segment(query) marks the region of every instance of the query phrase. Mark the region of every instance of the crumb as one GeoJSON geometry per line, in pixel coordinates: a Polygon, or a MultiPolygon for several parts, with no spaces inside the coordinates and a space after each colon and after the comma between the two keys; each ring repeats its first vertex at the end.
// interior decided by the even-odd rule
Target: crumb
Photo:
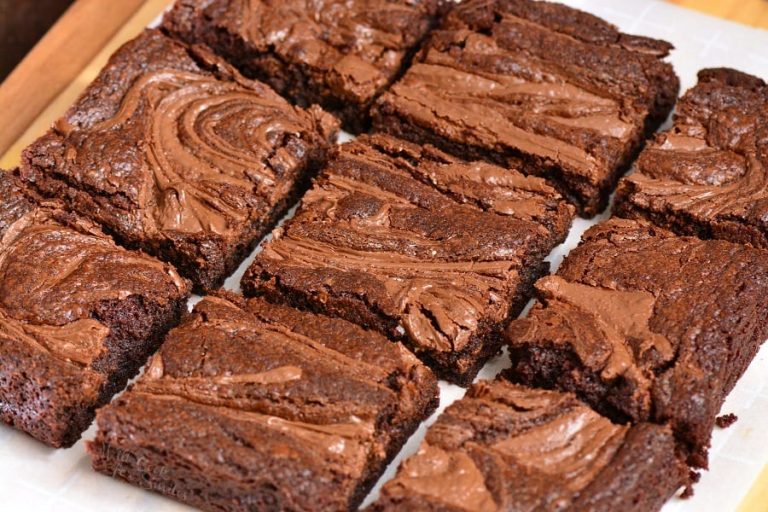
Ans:
{"type": "Polygon", "coordinates": [[[720,428],[724,429],[727,428],[737,421],[738,417],[732,413],[727,414],[723,415],[716,418],[716,425],[720,428]]]}
{"type": "Polygon", "coordinates": [[[691,470],[689,472],[689,480],[680,496],[681,499],[688,499],[694,495],[694,490],[693,485],[699,481],[702,475],[697,471],[691,470]]]}

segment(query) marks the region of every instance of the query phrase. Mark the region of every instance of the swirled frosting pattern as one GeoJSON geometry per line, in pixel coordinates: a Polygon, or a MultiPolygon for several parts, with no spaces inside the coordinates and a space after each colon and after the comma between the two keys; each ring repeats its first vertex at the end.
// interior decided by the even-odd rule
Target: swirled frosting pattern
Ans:
{"type": "Polygon", "coordinates": [[[491,158],[496,162],[525,163],[525,172],[556,177],[587,214],[596,213],[644,137],[646,122],[659,123],[671,108],[679,85],[670,65],[662,61],[672,46],[664,42],[623,34],[605,22],[586,13],[545,1],[466,1],[453,9],[412,68],[379,100],[373,116],[378,128],[438,142],[448,151],[458,148],[491,158]]]}
{"type": "Polygon", "coordinates": [[[282,65],[308,73],[302,87],[310,90],[297,93],[334,96],[334,100],[367,103],[390,82],[400,70],[406,55],[426,33],[438,9],[439,0],[364,0],[352,2],[345,0],[306,0],[285,2],[277,0],[181,0],[165,18],[164,27],[188,42],[204,42],[245,69],[265,78],[283,92],[290,86],[290,71],[269,69],[270,57],[282,65]],[[228,42],[234,39],[240,44],[234,46],[228,42]]]}
{"type": "Polygon", "coordinates": [[[428,431],[424,443],[418,452],[403,463],[395,479],[386,484],[382,491],[383,506],[376,510],[395,510],[444,509],[483,512],[515,510],[564,510],[571,506],[577,495],[591,485],[611,463],[625,440],[629,427],[614,424],[568,394],[527,388],[501,381],[479,383],[470,388],[465,398],[451,405],[428,431]]]}
{"type": "Polygon", "coordinates": [[[527,178],[516,172],[483,163],[464,163],[433,149],[423,148],[381,135],[362,139],[342,146],[315,187],[306,195],[297,214],[256,259],[244,282],[254,290],[270,285],[269,276],[276,276],[282,285],[312,295],[315,282],[320,289],[313,299],[320,308],[326,300],[348,296],[359,297],[374,311],[397,324],[393,335],[402,337],[418,351],[450,353],[463,350],[483,327],[505,319],[522,278],[519,274],[524,264],[537,265],[564,234],[574,210],[539,178],[527,178]]]}
{"type": "Polygon", "coordinates": [[[309,500],[330,499],[329,509],[344,509],[369,469],[380,471],[378,466],[392,451],[396,429],[404,422],[414,425],[430,412],[421,409],[437,395],[436,378],[401,346],[342,320],[323,317],[254,299],[246,302],[240,296],[221,294],[204,298],[179,328],[174,329],[139,381],[101,416],[99,440],[109,442],[123,435],[122,446],[150,446],[166,453],[191,459],[204,476],[230,475],[227,483],[242,482],[250,489],[254,482],[267,481],[285,490],[284,481],[301,483],[288,491],[285,500],[300,509],[309,509],[309,500]]]}
{"type": "Polygon", "coordinates": [[[0,334],[10,340],[28,345],[55,358],[88,367],[105,349],[103,343],[109,333],[109,327],[94,317],[94,310],[101,302],[125,299],[133,295],[139,295],[162,304],[171,298],[186,295],[188,286],[173,268],[145,255],[121,249],[92,223],[63,212],[55,204],[36,206],[26,199],[12,176],[3,173],[0,179],[0,285],[0,334]]]}
{"type": "Polygon", "coordinates": [[[763,250],[723,241],[676,236],[647,222],[614,218],[587,230],[580,245],[567,256],[556,275],[540,279],[536,285],[541,301],[533,307],[528,316],[511,322],[506,334],[513,363],[509,376],[527,384],[553,386],[576,391],[588,398],[593,406],[615,418],[668,423],[694,456],[693,464],[706,464],[706,452],[714,421],[724,399],[754,355],[766,334],[762,321],[764,308],[761,298],[768,288],[768,257],[763,250]]]}
{"type": "Polygon", "coordinates": [[[760,79],[730,69],[713,69],[700,71],[698,84],[687,92],[678,103],[674,126],[668,131],[657,136],[656,140],[643,151],[637,163],[637,171],[622,182],[618,210],[621,215],[644,217],[680,232],[749,243],[768,248],[768,120],[768,85],[760,79]]]}
{"type": "Polygon", "coordinates": [[[78,212],[101,222],[123,242],[141,247],[173,263],[201,287],[212,287],[237,261],[233,260],[273,223],[299,189],[338,128],[338,121],[317,106],[306,110],[291,106],[265,84],[247,80],[204,48],[190,48],[154,30],[148,30],[116,52],[108,64],[64,118],[58,121],[51,131],[25,150],[22,176],[47,195],[67,198],[78,212]]]}

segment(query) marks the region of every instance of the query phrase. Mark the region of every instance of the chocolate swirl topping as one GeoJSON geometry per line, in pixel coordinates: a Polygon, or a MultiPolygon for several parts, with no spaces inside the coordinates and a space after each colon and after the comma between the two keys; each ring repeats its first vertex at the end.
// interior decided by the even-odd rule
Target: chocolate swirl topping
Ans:
{"type": "Polygon", "coordinates": [[[521,265],[543,257],[573,213],[543,181],[486,164],[461,162],[432,149],[423,149],[381,135],[348,143],[337,152],[327,171],[305,197],[298,213],[258,257],[245,279],[259,286],[260,269],[280,276],[281,283],[291,287],[291,275],[323,280],[333,293],[361,294],[359,286],[344,290],[346,280],[365,283],[365,300],[400,328],[392,334],[406,337],[417,349],[449,352],[464,349],[484,322],[499,322],[507,315],[521,265]]]}
{"type": "Polygon", "coordinates": [[[338,131],[338,120],[315,105],[305,110],[291,105],[265,84],[247,79],[204,47],[189,47],[154,30],[147,30],[118,50],[76,103],[53,128],[24,151],[20,175],[44,195],[65,199],[69,207],[101,224],[123,244],[140,248],[176,266],[200,291],[216,289],[258,239],[276,222],[303,188],[338,131]]]}
{"type": "MultiPolygon", "coordinates": [[[[173,410],[196,428],[162,440],[166,450],[185,450],[187,445],[196,443],[197,431],[204,431],[216,441],[212,449],[207,444],[194,454],[201,466],[212,467],[214,472],[227,471],[233,459],[246,469],[236,477],[242,479],[279,466],[280,474],[296,472],[307,486],[339,494],[332,499],[345,501],[370,466],[375,471],[391,452],[390,436],[397,436],[402,421],[413,422],[413,414],[422,414],[423,400],[431,401],[437,392],[436,378],[400,345],[344,321],[316,315],[256,299],[246,301],[237,295],[222,293],[204,298],[185,321],[170,333],[159,353],[154,356],[143,376],[108,414],[122,414],[138,409],[142,413],[136,416],[137,431],[145,443],[155,442],[155,427],[143,428],[156,422],[164,430],[177,428],[177,418],[169,422],[159,411],[173,410]],[[225,461],[218,448],[234,440],[237,448],[225,461]]],[[[306,499],[302,491],[296,491],[297,504],[306,499]]]]}
{"type": "Polygon", "coordinates": [[[677,236],[648,222],[613,218],[586,231],[579,246],[570,252],[555,275],[537,281],[540,300],[525,317],[511,322],[506,334],[513,366],[507,375],[526,384],[575,390],[597,410],[617,420],[650,421],[670,425],[683,446],[692,454],[689,463],[703,467],[715,418],[725,398],[747,366],[765,336],[759,318],[763,317],[761,300],[768,280],[768,257],[763,250],[729,242],[677,236]]]}
{"type": "Polygon", "coordinates": [[[699,72],[699,82],[680,99],[673,128],[659,136],[641,155],[637,163],[637,172],[622,181],[618,209],[622,215],[647,217],[658,223],[688,233],[730,239],[767,247],[766,218],[768,211],[768,87],[761,79],[729,69],[710,69],[699,72]]]}
{"type": "Polygon", "coordinates": [[[404,122],[428,133],[427,140],[441,140],[447,151],[460,147],[471,154],[486,155],[496,162],[518,164],[522,159],[525,171],[550,177],[554,171],[588,213],[593,213],[601,199],[589,196],[586,187],[604,188],[613,182],[619,169],[627,165],[644,135],[645,125],[651,118],[656,122],[670,109],[678,84],[670,65],[662,61],[671,47],[665,42],[621,34],[616,28],[586,13],[547,3],[528,1],[469,1],[453,8],[416,63],[379,101],[373,118],[382,130],[404,122]],[[582,26],[585,33],[575,34],[570,26],[582,26]]]}
{"type": "Polygon", "coordinates": [[[584,489],[591,484],[612,460],[623,443],[629,427],[613,424],[568,394],[527,388],[500,381],[479,383],[470,388],[465,398],[451,405],[430,429],[418,453],[404,462],[395,479],[385,485],[381,495],[397,504],[397,496],[418,495],[422,501],[413,502],[459,510],[490,512],[505,510],[564,509],[584,489]]]}
{"type": "Polygon", "coordinates": [[[121,300],[137,294],[162,304],[169,298],[187,294],[188,285],[172,268],[142,254],[127,251],[118,247],[92,223],[64,212],[55,204],[34,205],[26,199],[12,177],[4,173],[0,178],[0,216],[3,220],[0,232],[0,302],[0,333],[15,343],[23,343],[59,359],[83,366],[89,366],[104,350],[103,342],[109,334],[109,327],[92,316],[98,304],[109,300],[121,300]]]}
{"type": "Polygon", "coordinates": [[[440,2],[436,0],[366,0],[351,2],[344,0],[310,0],[286,2],[273,0],[209,0],[205,2],[179,1],[164,19],[164,28],[190,43],[204,42],[261,78],[272,82],[278,90],[291,94],[323,96],[333,95],[335,102],[367,103],[398,74],[407,54],[427,31],[440,2]],[[293,90],[293,84],[288,83],[291,72],[283,69],[275,76],[270,76],[270,70],[287,65],[308,75],[300,91],[293,90]],[[225,39],[238,41],[238,45],[224,44],[225,39]],[[270,69],[270,61],[276,61],[270,69]]]}

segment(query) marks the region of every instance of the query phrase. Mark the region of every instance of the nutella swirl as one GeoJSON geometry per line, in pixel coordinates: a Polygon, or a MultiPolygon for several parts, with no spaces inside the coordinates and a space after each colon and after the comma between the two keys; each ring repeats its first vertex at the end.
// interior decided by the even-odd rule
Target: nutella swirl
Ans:
{"type": "Polygon", "coordinates": [[[532,248],[554,235],[545,227],[559,216],[572,214],[551,188],[538,178],[525,178],[519,173],[486,164],[459,162],[435,150],[422,150],[387,137],[379,136],[346,145],[314,188],[305,195],[301,209],[284,230],[276,231],[274,240],[265,246],[255,264],[273,271],[295,271],[338,276],[358,276],[370,283],[372,291],[367,300],[399,324],[397,334],[413,341],[418,349],[447,352],[463,350],[486,322],[497,322],[506,317],[521,263],[532,257],[532,248]],[[407,153],[421,151],[423,155],[411,156],[407,153]]]}
{"type": "MultiPolygon", "coordinates": [[[[417,453],[404,461],[395,478],[383,486],[382,497],[387,504],[407,503],[409,511],[427,508],[489,512],[515,510],[565,510],[601,473],[613,460],[625,440],[629,427],[614,424],[568,394],[527,388],[502,381],[484,382],[472,386],[463,399],[451,405],[428,431],[424,442],[417,453]]],[[[394,505],[382,510],[397,510],[394,505]]]]}
{"type": "Polygon", "coordinates": [[[7,225],[0,239],[0,324],[0,335],[79,366],[89,366],[105,351],[104,342],[110,333],[110,327],[93,317],[94,308],[103,301],[122,300],[137,294],[163,301],[165,297],[186,293],[187,285],[174,269],[142,254],[121,249],[91,223],[47,206],[39,207],[30,205],[29,209],[7,225]]]}
{"type": "Polygon", "coordinates": [[[142,222],[147,229],[187,233],[208,232],[222,234],[249,217],[249,212],[239,196],[256,194],[268,200],[276,194],[281,171],[296,166],[301,156],[275,144],[282,139],[307,130],[307,123],[286,115],[286,107],[278,98],[248,89],[234,81],[222,81],[210,76],[172,69],[164,69],[140,76],[126,93],[116,115],[91,127],[94,137],[135,122],[147,124],[147,143],[144,151],[151,180],[140,188],[138,202],[144,206],[142,222]]]}
{"type": "Polygon", "coordinates": [[[680,224],[689,229],[697,228],[715,237],[743,239],[746,231],[752,229],[761,234],[742,240],[762,246],[768,246],[765,233],[768,212],[768,85],[756,78],[733,70],[702,70],[699,83],[681,98],[673,129],[661,135],[642,152],[637,164],[637,172],[625,179],[621,186],[619,210],[653,216],[655,220],[670,225],[680,224]],[[672,216],[680,216],[680,221],[666,220],[672,216]],[[740,234],[736,224],[741,224],[743,230],[740,234]]]}

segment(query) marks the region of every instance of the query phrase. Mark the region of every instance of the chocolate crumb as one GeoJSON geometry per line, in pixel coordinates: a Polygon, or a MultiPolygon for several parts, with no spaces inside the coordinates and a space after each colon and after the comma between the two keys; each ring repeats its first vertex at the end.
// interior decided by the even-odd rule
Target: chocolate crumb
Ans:
{"type": "Polygon", "coordinates": [[[679,498],[684,499],[688,499],[694,495],[694,490],[693,486],[700,480],[701,476],[700,472],[691,470],[689,472],[689,481],[679,498]]]}
{"type": "Polygon", "coordinates": [[[729,427],[738,420],[738,416],[732,413],[727,413],[729,414],[722,415],[716,418],[716,424],[719,428],[724,429],[729,427]]]}

